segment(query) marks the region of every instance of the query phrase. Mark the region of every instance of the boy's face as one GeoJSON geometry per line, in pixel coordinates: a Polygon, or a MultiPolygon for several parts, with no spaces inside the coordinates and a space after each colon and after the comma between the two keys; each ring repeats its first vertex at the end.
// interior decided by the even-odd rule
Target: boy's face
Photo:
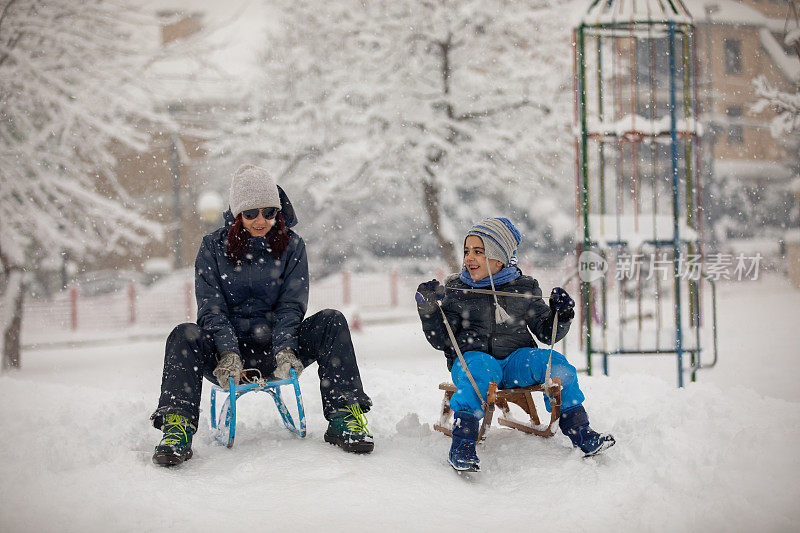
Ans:
{"type": "Polygon", "coordinates": [[[478,237],[474,235],[470,235],[466,239],[464,247],[464,264],[473,281],[477,281],[486,277],[489,275],[489,268],[491,268],[492,275],[496,274],[501,270],[503,266],[501,262],[493,259],[488,259],[488,268],[487,265],[487,259],[485,255],[485,249],[482,240],[478,237]]]}

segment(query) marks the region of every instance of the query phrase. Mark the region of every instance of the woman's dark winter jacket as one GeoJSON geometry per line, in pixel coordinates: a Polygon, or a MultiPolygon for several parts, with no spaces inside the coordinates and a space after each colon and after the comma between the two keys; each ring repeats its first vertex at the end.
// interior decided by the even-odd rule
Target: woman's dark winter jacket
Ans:
{"type": "MultiPolygon", "coordinates": [[[[235,221],[229,209],[225,214],[226,226],[204,236],[195,264],[195,288],[198,307],[197,322],[200,327],[212,334],[218,352],[229,350],[239,353],[239,341],[271,346],[274,354],[287,347],[298,353],[298,329],[307,309],[309,285],[308,268],[305,244],[300,236],[289,229],[289,244],[279,259],[273,258],[265,238],[249,238],[250,247],[241,263],[235,264],[227,257],[227,235],[229,226],[235,221]]],[[[282,188],[278,186],[281,203],[281,212],[288,229],[298,223],[293,208],[282,188]]]]}
{"type": "MultiPolygon", "coordinates": [[[[446,282],[446,290],[442,306],[462,353],[472,350],[488,353],[497,359],[503,359],[519,348],[528,347],[537,348],[532,332],[542,343],[550,345],[552,333],[553,315],[548,304],[541,298],[524,298],[498,295],[498,302],[512,318],[498,325],[495,318],[495,303],[493,295],[458,291],[453,289],[470,289],[468,285],[456,277],[446,282]]],[[[426,338],[435,349],[444,351],[447,359],[447,366],[450,371],[457,356],[444,325],[443,318],[438,308],[421,304],[418,308],[426,338]]],[[[495,287],[497,291],[542,296],[538,281],[529,276],[522,275],[515,280],[495,287]]],[[[556,340],[562,339],[568,331],[571,321],[559,322],[557,326],[556,340]]]]}

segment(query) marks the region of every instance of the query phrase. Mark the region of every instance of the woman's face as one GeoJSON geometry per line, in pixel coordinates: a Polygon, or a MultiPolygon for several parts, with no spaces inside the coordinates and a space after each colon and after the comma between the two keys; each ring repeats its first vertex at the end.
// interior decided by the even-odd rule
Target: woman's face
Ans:
{"type": "Polygon", "coordinates": [[[474,235],[470,235],[466,239],[464,247],[464,264],[473,281],[477,281],[486,277],[489,275],[489,268],[491,268],[492,275],[499,273],[503,266],[502,262],[492,259],[487,259],[485,255],[485,249],[482,240],[478,237],[474,235]]]}
{"type": "Polygon", "coordinates": [[[257,217],[253,219],[249,219],[243,215],[241,217],[244,228],[254,237],[265,237],[266,235],[273,226],[275,222],[275,218],[270,219],[266,219],[261,211],[266,208],[260,208],[257,217]]]}

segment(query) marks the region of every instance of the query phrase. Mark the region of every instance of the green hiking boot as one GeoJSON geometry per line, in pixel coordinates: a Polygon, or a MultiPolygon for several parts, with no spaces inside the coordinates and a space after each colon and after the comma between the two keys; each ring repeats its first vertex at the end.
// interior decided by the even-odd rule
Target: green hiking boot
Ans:
{"type": "Polygon", "coordinates": [[[160,443],[156,446],[152,459],[156,465],[165,466],[172,466],[180,464],[191,458],[193,453],[191,447],[192,437],[196,428],[190,424],[187,418],[181,415],[173,414],[167,414],[164,418],[162,429],[164,433],[160,443]]]}
{"type": "Polygon", "coordinates": [[[338,446],[348,452],[359,453],[368,453],[373,451],[374,445],[373,437],[369,432],[367,426],[368,421],[358,404],[352,404],[343,409],[339,409],[332,414],[324,439],[327,442],[338,446]]]}

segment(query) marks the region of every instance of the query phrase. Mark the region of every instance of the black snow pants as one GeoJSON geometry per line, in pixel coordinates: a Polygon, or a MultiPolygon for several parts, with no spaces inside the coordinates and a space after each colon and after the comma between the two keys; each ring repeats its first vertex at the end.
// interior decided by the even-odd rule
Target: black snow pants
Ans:
{"type": "MultiPolygon", "coordinates": [[[[324,415],[327,419],[336,410],[351,404],[359,404],[364,412],[368,411],[372,401],[364,392],[348,325],[345,318],[339,311],[327,309],[306,318],[299,327],[299,359],[305,368],[317,361],[324,415]]],[[[176,327],[167,339],[160,399],[157,410],[151,415],[151,421],[156,428],[161,428],[165,414],[180,414],[187,417],[193,425],[197,428],[203,377],[217,384],[212,373],[217,364],[217,351],[211,335],[193,323],[185,323],[176,327]]],[[[257,368],[265,378],[274,372],[276,363],[271,344],[255,344],[247,340],[239,340],[239,347],[245,369],[257,368]]]]}

